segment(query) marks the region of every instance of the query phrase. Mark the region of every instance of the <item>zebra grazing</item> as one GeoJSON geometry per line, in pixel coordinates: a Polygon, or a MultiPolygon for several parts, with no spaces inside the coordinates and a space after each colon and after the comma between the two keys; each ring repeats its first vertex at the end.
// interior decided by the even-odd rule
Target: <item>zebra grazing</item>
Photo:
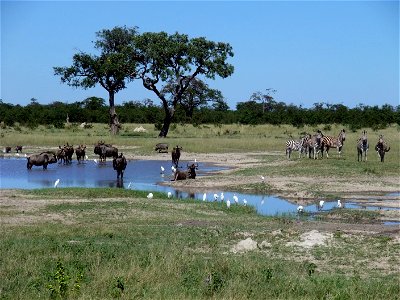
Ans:
{"type": "Polygon", "coordinates": [[[339,157],[340,159],[343,145],[346,137],[345,131],[346,130],[342,129],[337,137],[328,136],[324,136],[322,139],[321,145],[322,157],[323,157],[324,146],[325,147],[326,155],[327,158],[329,158],[329,154],[328,153],[330,148],[337,148],[339,157]]]}
{"type": "Polygon", "coordinates": [[[299,159],[301,156],[302,151],[303,153],[303,139],[305,138],[303,138],[298,141],[292,140],[288,140],[286,143],[286,155],[289,160],[290,158],[292,150],[293,151],[298,151],[299,153],[299,159]]]}
{"type": "Polygon", "coordinates": [[[384,162],[384,159],[385,153],[389,151],[390,149],[390,148],[387,143],[383,138],[383,135],[380,135],[379,138],[378,142],[375,147],[375,149],[377,152],[380,158],[380,161],[383,162],[384,162]]]}
{"type": "Polygon", "coordinates": [[[319,130],[318,130],[316,135],[313,135],[312,138],[309,134],[309,137],[307,141],[307,143],[309,158],[311,158],[311,153],[313,153],[313,158],[316,159],[318,158],[318,153],[322,152],[321,151],[321,143],[323,136],[322,132],[319,130]]]}
{"type": "Polygon", "coordinates": [[[367,152],[369,148],[369,145],[367,137],[367,133],[364,129],[362,136],[358,139],[357,144],[358,161],[360,161],[360,157],[361,157],[361,161],[363,161],[363,154],[364,156],[364,160],[367,161],[367,152]]]}

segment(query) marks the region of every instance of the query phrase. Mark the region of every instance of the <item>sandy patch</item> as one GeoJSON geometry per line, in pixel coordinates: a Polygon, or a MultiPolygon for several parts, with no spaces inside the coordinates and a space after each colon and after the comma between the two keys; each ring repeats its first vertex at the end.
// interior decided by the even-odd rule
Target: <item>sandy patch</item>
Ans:
{"type": "Polygon", "coordinates": [[[326,245],[327,242],[332,239],[333,236],[332,233],[322,233],[316,230],[314,230],[307,232],[303,233],[300,237],[300,241],[294,242],[289,242],[285,244],[288,246],[297,246],[305,248],[311,248],[315,246],[322,246],[326,245]]]}
{"type": "Polygon", "coordinates": [[[233,253],[241,253],[254,250],[258,248],[257,246],[257,242],[253,240],[253,239],[249,237],[249,238],[240,241],[232,247],[230,251],[233,253]]]}

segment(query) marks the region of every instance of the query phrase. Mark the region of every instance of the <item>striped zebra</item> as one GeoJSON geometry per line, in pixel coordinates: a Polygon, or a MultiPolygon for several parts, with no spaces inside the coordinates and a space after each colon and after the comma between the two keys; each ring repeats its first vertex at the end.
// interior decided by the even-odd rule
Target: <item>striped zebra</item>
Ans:
{"type": "Polygon", "coordinates": [[[364,155],[364,160],[367,161],[367,152],[369,148],[369,145],[367,137],[367,133],[364,129],[362,136],[357,140],[357,147],[358,161],[360,161],[360,157],[361,157],[361,161],[363,161],[363,157],[364,155]]]}
{"type": "Polygon", "coordinates": [[[301,156],[301,154],[305,152],[305,142],[307,138],[307,136],[304,136],[304,137],[297,141],[293,140],[288,140],[286,143],[286,155],[290,160],[291,152],[294,151],[298,151],[299,153],[299,159],[301,156]]]}
{"type": "Polygon", "coordinates": [[[389,145],[387,143],[383,138],[383,135],[380,135],[379,138],[378,142],[375,147],[375,149],[377,152],[380,158],[380,161],[383,162],[384,162],[384,159],[385,153],[389,151],[390,149],[389,145]]]}
{"type": "Polygon", "coordinates": [[[329,154],[328,153],[330,148],[337,148],[339,158],[341,157],[341,153],[344,142],[346,137],[345,131],[346,130],[342,129],[339,134],[338,137],[326,136],[325,135],[322,139],[321,146],[322,158],[323,156],[323,152],[325,147],[326,155],[326,157],[329,158],[329,154]]]}
{"type": "Polygon", "coordinates": [[[309,135],[309,140],[308,138],[307,143],[309,158],[311,158],[311,153],[313,153],[313,158],[316,159],[318,158],[318,154],[321,153],[321,144],[323,136],[322,132],[319,130],[318,129],[317,134],[313,135],[314,136],[309,135]]]}

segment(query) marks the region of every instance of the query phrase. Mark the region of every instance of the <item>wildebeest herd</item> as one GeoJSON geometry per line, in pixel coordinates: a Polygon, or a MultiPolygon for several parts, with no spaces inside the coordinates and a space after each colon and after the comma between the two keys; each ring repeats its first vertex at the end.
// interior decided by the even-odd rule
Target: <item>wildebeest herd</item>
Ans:
{"type": "MultiPolygon", "coordinates": [[[[42,166],[45,171],[49,164],[59,163],[64,165],[72,163],[73,156],[75,153],[78,164],[82,163],[89,158],[86,154],[86,145],[80,145],[74,148],[74,146],[67,143],[63,146],[59,145],[57,151],[44,151],[37,154],[25,155],[27,158],[27,169],[30,170],[34,166],[42,166]]],[[[92,160],[96,163],[106,162],[107,158],[113,158],[113,168],[117,173],[117,179],[122,178],[123,180],[124,172],[127,166],[127,160],[123,154],[118,152],[118,149],[110,144],[106,144],[104,141],[100,141],[94,145],[93,153],[99,156],[98,161],[96,159],[92,160]]],[[[182,147],[178,146],[178,145],[171,150],[171,163],[173,172],[172,176],[172,180],[178,180],[195,179],[198,167],[198,163],[187,164],[187,170],[179,170],[179,162],[181,155],[182,147]]],[[[168,144],[164,143],[160,143],[156,145],[155,150],[159,152],[164,152],[168,153],[168,144]]],[[[15,149],[17,153],[22,152],[22,146],[17,146],[15,149]]],[[[12,147],[5,147],[4,152],[10,153],[12,147]]]]}
{"type": "MultiPolygon", "coordinates": [[[[346,136],[345,129],[342,129],[339,133],[337,137],[331,136],[325,136],[319,129],[315,135],[307,134],[305,135],[298,140],[289,139],[286,143],[286,155],[290,160],[291,152],[294,151],[298,151],[299,155],[299,159],[303,155],[316,159],[320,156],[323,159],[325,151],[326,158],[329,158],[329,148],[336,148],[340,159],[346,136]]],[[[360,138],[357,139],[356,145],[358,161],[367,161],[367,153],[369,149],[369,145],[366,131],[364,130],[360,138]]],[[[381,162],[384,162],[385,153],[389,151],[390,147],[383,137],[383,135],[379,135],[378,141],[375,146],[375,151],[377,152],[381,162]]]]}

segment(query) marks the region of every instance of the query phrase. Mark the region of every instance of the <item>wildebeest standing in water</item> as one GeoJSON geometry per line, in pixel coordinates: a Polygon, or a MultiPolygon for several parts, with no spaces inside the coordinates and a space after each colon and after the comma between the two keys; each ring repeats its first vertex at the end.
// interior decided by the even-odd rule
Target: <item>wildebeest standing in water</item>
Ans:
{"type": "Polygon", "coordinates": [[[191,179],[195,179],[196,177],[196,169],[198,169],[198,164],[196,164],[192,163],[191,165],[187,164],[187,171],[180,171],[178,170],[175,172],[173,181],[182,180],[186,180],[187,178],[191,179]]]}
{"type": "Polygon", "coordinates": [[[172,161],[172,165],[174,165],[177,169],[178,167],[178,165],[181,154],[182,147],[180,147],[177,145],[178,146],[174,147],[171,153],[172,161]]]}
{"type": "Polygon", "coordinates": [[[120,153],[119,156],[114,158],[113,161],[113,169],[117,171],[117,178],[118,180],[121,176],[121,179],[123,179],[124,170],[126,169],[127,163],[126,159],[123,155],[123,153],[120,153]]]}
{"type": "Polygon", "coordinates": [[[78,163],[81,163],[79,162],[84,161],[85,155],[85,153],[86,145],[82,145],[78,146],[75,150],[75,151],[78,163]]]}
{"type": "Polygon", "coordinates": [[[56,156],[54,152],[43,152],[39,154],[34,154],[27,157],[27,169],[31,170],[32,166],[43,166],[43,170],[47,169],[48,164],[52,164],[57,162],[57,160],[56,156]]]}
{"type": "Polygon", "coordinates": [[[118,149],[109,144],[105,144],[103,141],[99,141],[94,147],[94,153],[98,155],[99,155],[100,162],[101,161],[106,161],[106,157],[111,157],[115,158],[118,157],[118,149]]]}

